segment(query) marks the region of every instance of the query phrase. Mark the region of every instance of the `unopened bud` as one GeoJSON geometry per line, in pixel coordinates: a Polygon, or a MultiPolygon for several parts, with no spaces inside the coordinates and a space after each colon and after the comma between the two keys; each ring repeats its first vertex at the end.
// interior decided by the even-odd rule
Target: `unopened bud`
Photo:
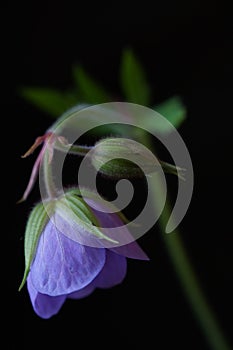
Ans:
{"type": "Polygon", "coordinates": [[[145,175],[153,172],[157,170],[159,166],[159,162],[153,153],[147,148],[143,145],[133,140],[124,138],[108,138],[98,142],[95,146],[91,152],[91,160],[94,167],[103,174],[107,176],[120,178],[121,177],[137,177],[145,175]]]}

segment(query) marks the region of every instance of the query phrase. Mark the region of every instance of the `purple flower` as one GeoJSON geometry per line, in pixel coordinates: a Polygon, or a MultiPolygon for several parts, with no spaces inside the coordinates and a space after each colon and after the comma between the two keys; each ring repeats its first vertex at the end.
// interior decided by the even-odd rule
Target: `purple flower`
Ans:
{"type": "MultiPolygon", "coordinates": [[[[136,242],[112,248],[100,248],[83,245],[67,237],[67,233],[61,232],[61,226],[57,227],[50,218],[39,239],[36,253],[27,278],[27,287],[34,310],[41,318],[49,318],[58,313],[67,298],[74,299],[79,299],[88,296],[97,288],[109,288],[121,283],[126,276],[127,268],[127,261],[125,257],[143,260],[149,260],[146,255],[136,242]]],[[[118,215],[99,212],[93,209],[95,215],[103,227],[116,227],[124,225],[118,215]]],[[[63,228],[65,230],[69,229],[66,222],[63,228]]]]}

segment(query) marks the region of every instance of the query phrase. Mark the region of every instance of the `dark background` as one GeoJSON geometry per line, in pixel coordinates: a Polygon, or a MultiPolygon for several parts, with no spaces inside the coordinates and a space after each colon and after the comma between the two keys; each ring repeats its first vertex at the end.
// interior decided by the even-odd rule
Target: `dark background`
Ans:
{"type": "MultiPolygon", "coordinates": [[[[99,80],[118,96],[120,91],[119,86],[118,71],[122,49],[131,47],[145,68],[154,93],[154,103],[158,103],[175,94],[181,95],[188,111],[188,119],[179,130],[191,154],[195,175],[195,184],[192,202],[185,218],[180,226],[184,243],[206,296],[215,313],[226,336],[232,341],[232,252],[231,199],[232,127],[232,21],[225,6],[214,3],[200,3],[192,1],[186,5],[178,3],[155,2],[154,9],[143,3],[139,6],[125,7],[113,3],[95,8],[90,2],[86,8],[78,2],[73,6],[47,5],[43,7],[37,4],[7,8],[2,34],[6,47],[1,57],[7,61],[2,66],[7,79],[3,88],[7,95],[1,103],[8,113],[10,125],[14,132],[13,140],[16,157],[14,170],[15,200],[19,198],[26,186],[34,158],[21,161],[20,157],[38,135],[42,134],[52,122],[48,116],[20,98],[17,93],[17,87],[24,85],[55,87],[60,89],[72,86],[71,67],[72,63],[81,63],[92,76],[99,80]]],[[[35,189],[27,202],[15,208],[16,216],[12,223],[11,240],[14,246],[14,261],[13,268],[16,273],[11,279],[14,301],[9,325],[12,329],[12,320],[16,320],[14,332],[19,331],[18,342],[24,349],[35,345],[55,348],[64,342],[66,348],[72,347],[91,346],[106,348],[117,346],[169,349],[174,346],[180,349],[209,349],[187,302],[174,272],[158,229],[141,239],[140,243],[151,258],[149,263],[130,260],[128,264],[128,274],[123,284],[110,290],[99,290],[86,299],[66,302],[59,314],[49,320],[41,320],[33,312],[26,288],[20,293],[16,292],[23,273],[23,237],[28,213],[34,202],[39,199],[39,191],[35,189]],[[34,343],[28,340],[29,334],[34,343]]]]}

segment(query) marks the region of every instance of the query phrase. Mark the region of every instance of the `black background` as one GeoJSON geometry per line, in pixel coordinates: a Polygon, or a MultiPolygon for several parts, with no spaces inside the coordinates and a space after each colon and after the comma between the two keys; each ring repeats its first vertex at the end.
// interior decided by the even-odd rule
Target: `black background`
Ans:
{"type": "MultiPolygon", "coordinates": [[[[31,144],[37,135],[41,135],[51,123],[49,117],[21,99],[17,93],[18,86],[26,85],[54,87],[60,89],[72,86],[71,67],[72,63],[81,63],[92,76],[99,80],[118,96],[119,92],[118,70],[122,49],[126,47],[132,48],[146,69],[148,78],[152,85],[154,103],[158,103],[175,94],[180,95],[188,109],[188,119],[179,130],[190,151],[194,167],[195,181],[193,199],[187,214],[180,227],[184,243],[209,303],[213,309],[226,336],[232,341],[232,254],[231,199],[232,127],[232,21],[225,6],[214,3],[199,3],[193,1],[186,5],[178,3],[155,2],[153,9],[145,3],[126,7],[112,3],[94,8],[91,3],[86,7],[78,2],[71,5],[50,5],[8,6],[2,31],[3,39],[6,45],[1,57],[6,59],[2,67],[7,79],[3,86],[6,96],[2,102],[9,123],[10,137],[16,156],[13,178],[16,190],[13,199],[17,200],[25,188],[34,159],[21,160],[20,156],[31,144]]],[[[16,341],[24,348],[39,345],[46,349],[51,347],[55,348],[64,342],[66,348],[88,346],[107,348],[127,346],[131,348],[135,347],[169,349],[173,346],[183,349],[209,349],[187,302],[174,272],[158,229],[141,239],[140,243],[151,258],[150,262],[129,261],[127,277],[123,284],[110,290],[99,290],[86,299],[66,302],[59,314],[49,320],[41,320],[33,312],[26,288],[21,293],[17,292],[24,266],[23,255],[23,236],[28,213],[34,202],[39,199],[39,191],[35,189],[27,202],[15,208],[16,215],[10,235],[14,250],[7,253],[13,255],[13,269],[16,273],[11,279],[14,301],[10,315],[9,328],[16,320],[14,333],[20,331],[16,341]]]]}

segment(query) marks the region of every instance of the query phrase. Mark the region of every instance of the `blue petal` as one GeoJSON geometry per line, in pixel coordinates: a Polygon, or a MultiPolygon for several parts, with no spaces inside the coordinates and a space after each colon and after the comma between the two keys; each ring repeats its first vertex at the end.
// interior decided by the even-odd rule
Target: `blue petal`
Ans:
{"type": "Polygon", "coordinates": [[[117,285],[121,283],[124,279],[126,275],[127,271],[127,260],[125,257],[115,253],[109,250],[106,250],[106,260],[105,264],[103,268],[97,277],[87,286],[81,290],[78,291],[67,296],[72,299],[79,299],[85,297],[89,295],[97,288],[109,288],[117,285]]]}
{"type": "Polygon", "coordinates": [[[106,253],[104,248],[96,248],[84,246],[68,238],[56,229],[51,220],[50,220],[44,230],[39,241],[35,258],[31,268],[31,280],[34,287],[38,292],[52,296],[55,296],[67,294],[80,290],[86,286],[97,276],[104,266],[106,253]]]}
{"type": "Polygon", "coordinates": [[[68,295],[68,298],[73,299],[79,299],[89,296],[95,289],[96,288],[94,282],[95,281],[94,279],[91,283],[82,289],[76,292],[74,292],[68,295]]]}
{"type": "Polygon", "coordinates": [[[57,296],[53,297],[43,294],[39,293],[34,287],[31,280],[31,275],[30,273],[27,279],[27,286],[31,301],[33,308],[37,315],[41,317],[42,318],[47,319],[54,315],[58,313],[66,299],[66,295],[57,296]]]}
{"type": "Polygon", "coordinates": [[[135,240],[135,239],[121,219],[117,214],[104,212],[105,206],[101,203],[96,202],[90,199],[85,199],[87,203],[91,206],[92,210],[98,219],[101,226],[106,227],[103,231],[107,236],[108,234],[108,228],[115,228],[120,227],[114,233],[109,236],[119,242],[119,244],[115,245],[111,243],[107,242],[105,243],[105,247],[110,249],[115,252],[126,257],[134,259],[143,260],[149,260],[149,259],[145,252],[141,248],[135,240]]]}
{"type": "Polygon", "coordinates": [[[123,256],[117,254],[111,251],[107,250],[106,253],[106,262],[104,267],[100,273],[93,282],[93,283],[96,287],[103,288],[109,288],[119,284],[123,281],[126,275],[127,271],[127,259],[123,256]]]}

